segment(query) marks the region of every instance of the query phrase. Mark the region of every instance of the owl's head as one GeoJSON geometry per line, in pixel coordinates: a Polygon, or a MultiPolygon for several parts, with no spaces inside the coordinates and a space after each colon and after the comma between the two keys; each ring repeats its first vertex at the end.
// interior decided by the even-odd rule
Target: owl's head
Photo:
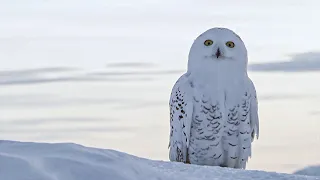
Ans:
{"type": "Polygon", "coordinates": [[[245,45],[241,39],[236,33],[229,29],[225,28],[213,28],[206,31],[196,38],[190,50],[188,64],[188,70],[195,71],[216,71],[220,69],[234,71],[241,71],[246,72],[247,66],[247,51],[245,45]]]}

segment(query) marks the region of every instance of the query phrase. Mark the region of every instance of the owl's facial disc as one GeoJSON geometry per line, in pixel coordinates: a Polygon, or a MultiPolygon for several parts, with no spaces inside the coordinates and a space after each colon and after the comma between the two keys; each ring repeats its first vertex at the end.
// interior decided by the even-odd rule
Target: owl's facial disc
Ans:
{"type": "Polygon", "coordinates": [[[198,72],[207,71],[209,72],[217,70],[214,68],[229,67],[233,67],[241,70],[246,69],[248,59],[247,58],[247,51],[245,46],[243,42],[237,34],[230,30],[225,28],[213,28],[206,31],[197,37],[194,41],[192,45],[189,53],[188,62],[188,69],[193,70],[198,72]]]}

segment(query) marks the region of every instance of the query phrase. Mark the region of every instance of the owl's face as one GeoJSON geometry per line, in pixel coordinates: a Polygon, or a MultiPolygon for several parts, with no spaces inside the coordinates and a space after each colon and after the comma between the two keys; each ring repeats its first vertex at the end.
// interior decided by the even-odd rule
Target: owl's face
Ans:
{"type": "Polygon", "coordinates": [[[245,46],[243,42],[240,37],[230,30],[225,28],[214,28],[208,30],[199,36],[194,42],[191,48],[189,55],[189,61],[188,68],[200,70],[215,70],[218,68],[226,68],[230,67],[230,70],[237,69],[241,69],[246,70],[247,62],[247,51],[245,46]]]}

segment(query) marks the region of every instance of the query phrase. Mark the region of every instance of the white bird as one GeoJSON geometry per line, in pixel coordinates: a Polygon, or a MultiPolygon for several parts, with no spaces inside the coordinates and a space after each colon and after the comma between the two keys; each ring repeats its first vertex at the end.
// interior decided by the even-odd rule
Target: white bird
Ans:
{"type": "Polygon", "coordinates": [[[188,69],[186,73],[181,76],[173,87],[169,103],[170,107],[170,127],[169,160],[173,161],[201,165],[216,166],[245,169],[249,157],[251,157],[251,144],[256,136],[258,140],[259,132],[258,104],[255,87],[247,73],[247,67],[248,61],[246,48],[240,37],[230,29],[217,27],[208,30],[196,38],[190,50],[188,60],[188,69]]]}

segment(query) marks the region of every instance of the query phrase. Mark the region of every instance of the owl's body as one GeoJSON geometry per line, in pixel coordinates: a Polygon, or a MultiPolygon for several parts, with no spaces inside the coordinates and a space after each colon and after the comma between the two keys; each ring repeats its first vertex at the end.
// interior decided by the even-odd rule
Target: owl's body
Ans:
{"type": "Polygon", "coordinates": [[[198,37],[192,47],[189,56],[188,72],[181,76],[173,87],[169,104],[170,104],[170,149],[169,156],[171,161],[177,161],[187,163],[202,165],[219,166],[237,168],[245,168],[247,160],[251,155],[251,144],[255,135],[258,135],[259,131],[258,108],[255,88],[246,71],[247,61],[247,54],[244,46],[240,38],[231,31],[223,28],[214,28],[207,31],[198,37]],[[223,47],[224,44],[230,41],[234,42],[235,47],[223,47]],[[228,48],[232,49],[237,47],[238,51],[228,52],[228,48]],[[207,39],[214,42],[202,45],[207,39]]]}

